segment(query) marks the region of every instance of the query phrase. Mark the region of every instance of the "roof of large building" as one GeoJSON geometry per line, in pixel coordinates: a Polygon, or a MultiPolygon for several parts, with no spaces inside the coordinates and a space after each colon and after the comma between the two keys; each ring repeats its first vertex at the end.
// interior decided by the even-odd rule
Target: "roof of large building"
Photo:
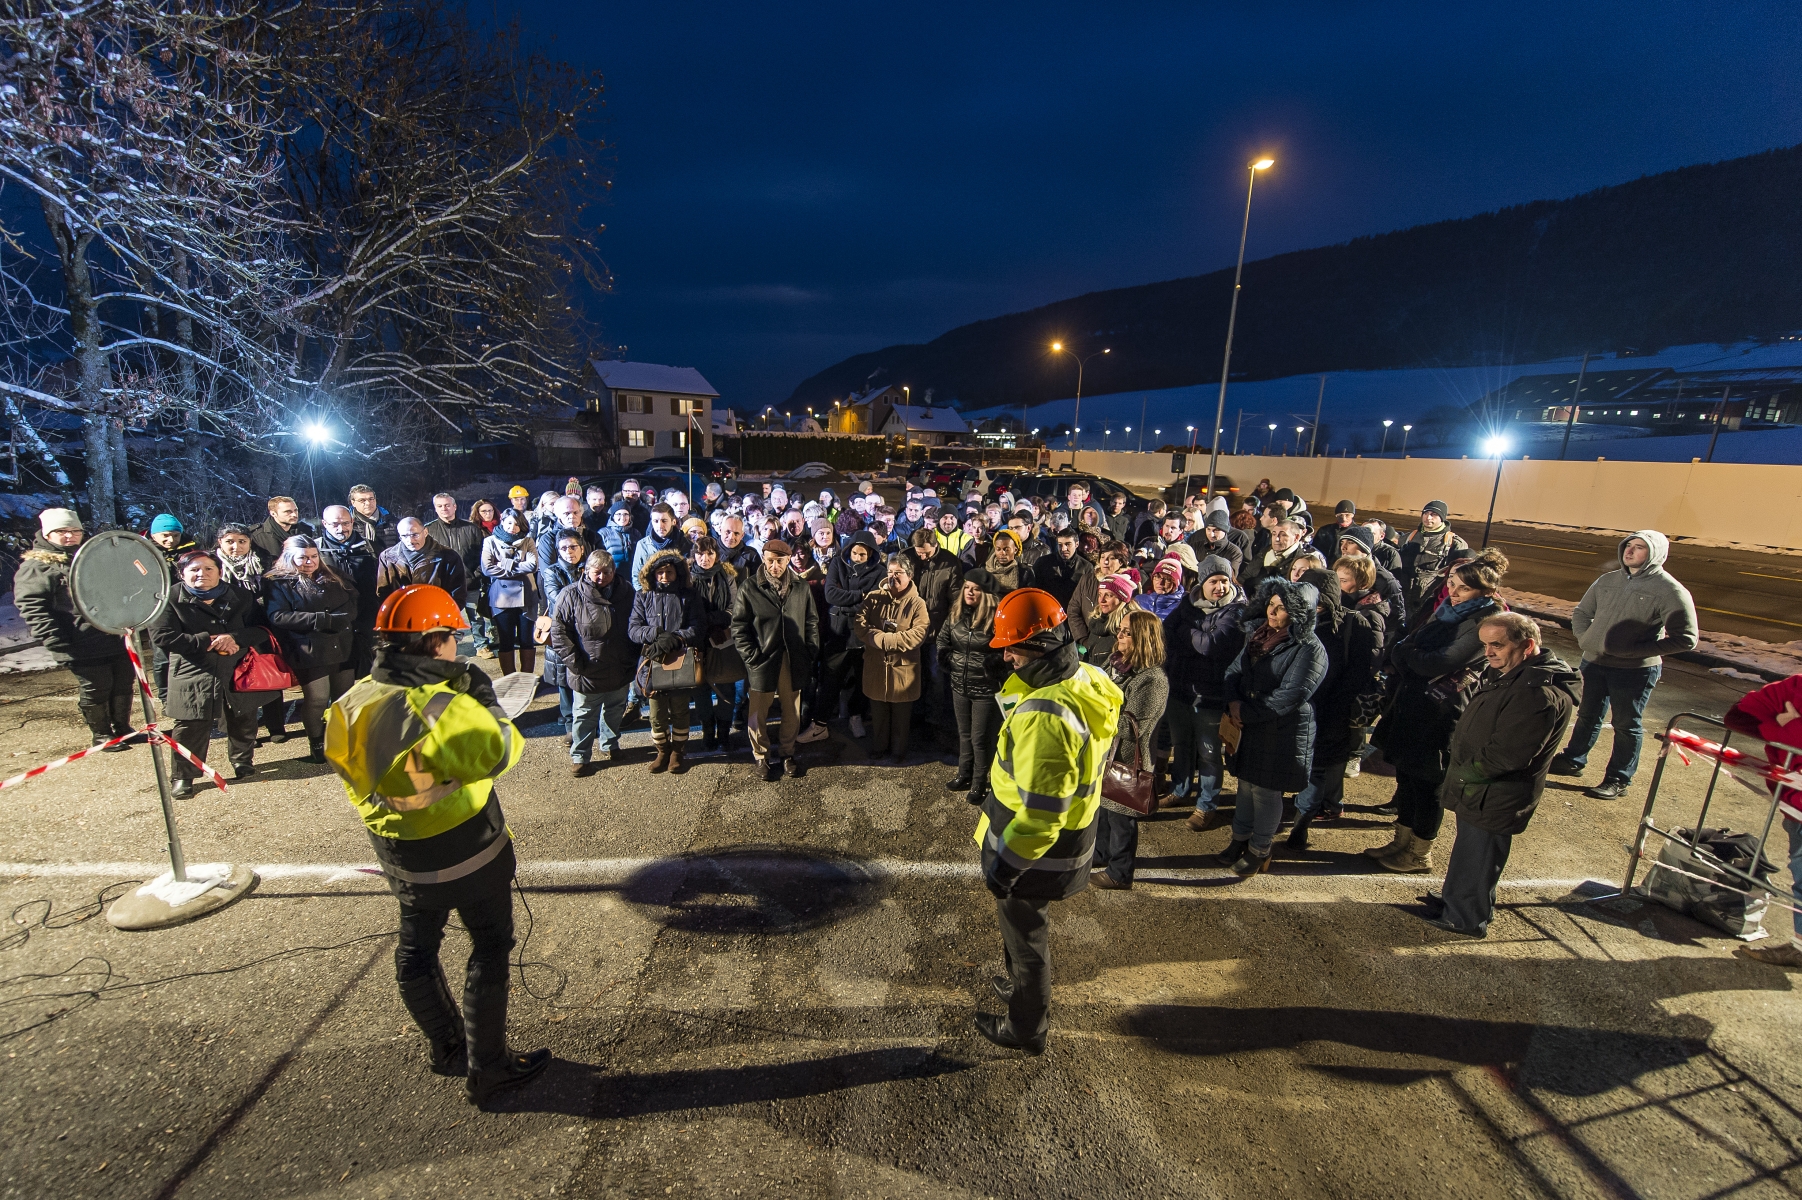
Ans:
{"type": "Polygon", "coordinates": [[[946,406],[917,406],[895,405],[889,417],[890,421],[900,420],[905,422],[905,426],[909,431],[947,433],[969,433],[969,427],[957,409],[946,406]]]}
{"type": "Polygon", "coordinates": [[[695,368],[612,360],[591,360],[591,364],[605,385],[612,390],[639,390],[683,395],[716,397],[720,395],[695,368]]]}

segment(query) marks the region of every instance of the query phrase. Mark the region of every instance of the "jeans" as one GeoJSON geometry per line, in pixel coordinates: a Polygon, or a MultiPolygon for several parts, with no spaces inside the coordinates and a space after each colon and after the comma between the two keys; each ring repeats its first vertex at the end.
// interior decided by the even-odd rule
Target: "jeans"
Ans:
{"type": "Polygon", "coordinates": [[[1345,778],[1345,761],[1325,763],[1316,760],[1312,765],[1308,785],[1298,796],[1296,801],[1298,820],[1328,812],[1337,812],[1342,809],[1345,778]]]}
{"type": "Polygon", "coordinates": [[[1104,867],[1115,882],[1129,884],[1133,882],[1136,854],[1139,837],[1139,821],[1133,817],[1104,807],[1097,813],[1097,833],[1094,860],[1098,866],[1104,867]]]}
{"type": "Polygon", "coordinates": [[[492,643],[497,652],[512,653],[523,647],[531,646],[531,623],[523,621],[525,609],[521,608],[497,609],[493,617],[492,634],[492,643]]]}
{"type": "Polygon", "coordinates": [[[996,901],[1004,948],[1005,970],[1014,988],[1008,1003],[1010,1032],[1022,1040],[1037,1041],[1043,1038],[1047,1029],[1051,988],[1047,907],[1049,900],[1011,897],[996,901]]]}
{"type": "Polygon", "coordinates": [[[1233,837],[1235,841],[1248,841],[1252,852],[1261,856],[1269,853],[1280,825],[1283,812],[1284,792],[1279,788],[1271,788],[1249,783],[1241,778],[1239,782],[1233,821],[1233,837]]]}
{"type": "Polygon", "coordinates": [[[1575,766],[1582,767],[1598,739],[1603,718],[1612,714],[1613,743],[1603,782],[1628,784],[1635,774],[1641,750],[1643,710],[1660,677],[1662,666],[1639,668],[1609,668],[1585,661],[1581,664],[1582,698],[1565,755],[1575,766]]]}
{"type": "Polygon", "coordinates": [[[1443,781],[1397,771],[1394,801],[1398,807],[1398,824],[1407,827],[1419,838],[1430,841],[1437,837],[1443,820],[1444,810],[1439,801],[1440,789],[1443,781]]]}
{"type": "Polygon", "coordinates": [[[475,649],[479,650],[491,644],[493,631],[488,618],[481,615],[473,601],[465,605],[464,612],[469,623],[471,639],[475,649]]]}
{"type": "MultiPolygon", "coordinates": [[[[574,690],[567,686],[561,686],[557,688],[560,719],[566,730],[570,728],[574,715],[574,690]]],[[[631,691],[628,685],[628,693],[631,691]]]]}
{"type": "Polygon", "coordinates": [[[619,731],[626,705],[629,685],[607,692],[573,693],[570,756],[573,763],[588,763],[597,740],[603,750],[611,751],[617,748],[620,736],[619,731]]]}
{"type": "Polygon", "coordinates": [[[1172,777],[1176,794],[1184,796],[1193,795],[1197,812],[1210,812],[1216,808],[1223,781],[1219,734],[1221,709],[1175,704],[1166,709],[1166,719],[1174,754],[1172,777]],[[1191,793],[1191,779],[1196,779],[1191,793]]]}
{"type": "Polygon", "coordinates": [[[959,740],[958,777],[970,777],[972,790],[986,789],[1003,715],[998,703],[992,696],[969,696],[953,692],[951,699],[959,740]]]}

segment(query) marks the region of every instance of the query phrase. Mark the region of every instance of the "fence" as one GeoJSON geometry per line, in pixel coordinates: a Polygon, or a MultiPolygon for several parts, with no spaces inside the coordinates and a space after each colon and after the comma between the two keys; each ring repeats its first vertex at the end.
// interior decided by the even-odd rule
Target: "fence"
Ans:
{"type": "Polygon", "coordinates": [[[874,435],[768,433],[746,431],[735,437],[719,438],[716,443],[717,453],[745,471],[786,471],[810,462],[824,462],[840,470],[875,470],[883,467],[888,439],[874,435]]]}

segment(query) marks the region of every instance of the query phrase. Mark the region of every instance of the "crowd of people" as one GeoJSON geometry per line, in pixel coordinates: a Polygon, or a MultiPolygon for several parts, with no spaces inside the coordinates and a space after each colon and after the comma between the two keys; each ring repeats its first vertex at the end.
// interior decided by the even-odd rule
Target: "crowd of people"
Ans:
{"type": "MultiPolygon", "coordinates": [[[[503,501],[433,496],[430,516],[393,516],[366,485],[305,522],[293,497],[271,497],[261,523],[224,523],[199,544],[175,514],[157,515],[147,533],[169,559],[175,600],[150,631],[155,687],[181,742],[200,759],[222,725],[235,778],[251,777],[259,722],[279,742],[297,714],[314,762],[325,762],[326,711],[369,672],[394,625],[377,621],[390,598],[426,587],[443,596],[476,649],[505,675],[535,674],[558,695],[557,720],[576,777],[621,760],[621,730],[643,719],[651,732],[650,773],[685,772],[698,728],[702,754],[747,750],[765,781],[804,775],[803,749],[840,725],[876,765],[905,763],[923,738],[957,759],[945,785],[981,809],[977,836],[1008,939],[1010,1019],[984,1031],[1005,1045],[1042,1046],[1046,983],[1043,905],[1083,887],[1132,888],[1141,812],[1105,795],[1097,755],[1152,772],[1155,806],[1187,809],[1190,830],[1232,829],[1218,862],[1244,878],[1270,869],[1279,842],[1305,852],[1312,829],[1343,819],[1345,783],[1376,752],[1394,773],[1392,838],[1363,850],[1382,870],[1429,873],[1446,810],[1461,816],[1442,891],[1427,896],[1426,916],[1445,930],[1483,936],[1512,837],[1526,827],[1550,773],[1580,775],[1610,713],[1614,748],[1590,797],[1618,798],[1637,770],[1641,716],[1665,656],[1696,645],[1694,604],[1663,566],[1669,542],[1651,529],[1621,539],[1618,568],[1601,576],[1576,608],[1577,669],[1547,651],[1536,623],[1503,602],[1506,556],[1460,538],[1442,501],[1424,504],[1415,529],[1400,531],[1342,501],[1319,523],[1302,497],[1264,481],[1234,505],[1223,495],[1131,511],[1123,495],[1104,506],[1074,479],[1060,499],[907,489],[891,504],[867,481],[850,493],[791,494],[781,481],[656,495],[629,479],[613,494],[571,480],[562,493],[513,487],[503,501]],[[279,649],[302,698],[236,691],[233,672],[246,654],[279,649]]],[[[97,744],[130,732],[131,674],[119,641],[92,630],[69,601],[68,560],[84,536],[76,513],[52,508],[14,583],[19,608],[46,647],[78,676],[81,711],[97,744]]],[[[178,761],[178,792],[192,792],[196,770],[178,761]]]]}

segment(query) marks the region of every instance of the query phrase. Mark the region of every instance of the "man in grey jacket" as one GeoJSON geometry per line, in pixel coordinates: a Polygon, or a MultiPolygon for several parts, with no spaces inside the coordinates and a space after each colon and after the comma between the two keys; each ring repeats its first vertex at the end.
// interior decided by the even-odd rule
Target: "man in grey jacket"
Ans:
{"type": "Polygon", "coordinates": [[[1596,579],[1572,613],[1572,628],[1582,651],[1582,698],[1569,744],[1550,764],[1551,774],[1581,776],[1604,719],[1612,709],[1613,745],[1602,782],[1584,793],[1596,799],[1618,799],[1636,772],[1641,747],[1643,710],[1660,676],[1663,656],[1689,651],[1697,645],[1697,620],[1690,592],[1662,568],[1670,549],[1667,537],[1656,530],[1640,530],[1619,543],[1620,567],[1596,579]]]}

